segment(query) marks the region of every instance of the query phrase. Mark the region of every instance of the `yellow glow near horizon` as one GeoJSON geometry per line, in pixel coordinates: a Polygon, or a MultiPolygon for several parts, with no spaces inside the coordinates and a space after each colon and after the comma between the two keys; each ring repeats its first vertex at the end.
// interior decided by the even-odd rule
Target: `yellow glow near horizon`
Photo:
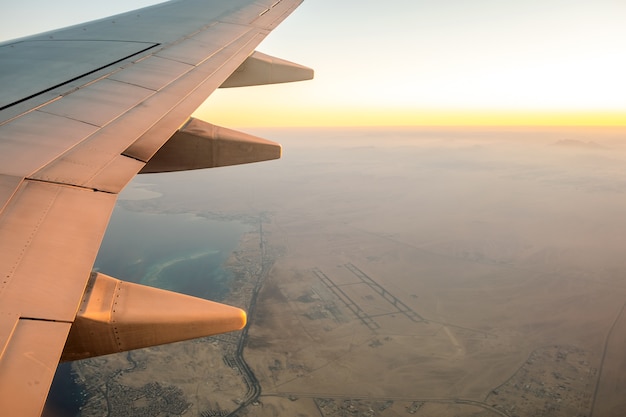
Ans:
{"type": "Polygon", "coordinates": [[[626,12],[626,3],[606,0],[591,3],[583,0],[506,2],[479,0],[475,2],[435,2],[392,0],[383,9],[378,2],[319,0],[305,3],[262,44],[263,52],[310,66],[317,72],[314,81],[284,85],[256,87],[216,92],[199,112],[214,122],[231,126],[594,126],[626,126],[626,85],[623,81],[626,70],[626,55],[623,50],[626,28],[621,18],[626,12]],[[319,27],[319,20],[326,22],[322,31],[319,27]],[[330,20],[327,11],[335,10],[330,20]]]}
{"type": "Polygon", "coordinates": [[[601,112],[597,111],[548,111],[452,110],[412,109],[367,108],[361,109],[349,108],[288,108],[281,106],[260,106],[256,108],[249,106],[239,108],[204,106],[196,113],[197,117],[219,125],[232,126],[266,127],[275,126],[293,127],[302,126],[322,127],[341,126],[626,126],[626,112],[612,111],[601,112]]]}

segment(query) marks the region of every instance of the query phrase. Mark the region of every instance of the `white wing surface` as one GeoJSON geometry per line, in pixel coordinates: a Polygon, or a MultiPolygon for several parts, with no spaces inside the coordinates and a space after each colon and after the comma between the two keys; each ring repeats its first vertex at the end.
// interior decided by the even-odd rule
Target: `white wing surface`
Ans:
{"type": "Polygon", "coordinates": [[[118,193],[139,171],[156,172],[236,164],[280,157],[280,145],[188,118],[192,112],[219,86],[236,86],[312,79],[312,70],[253,51],[263,38],[300,4],[300,0],[176,0],[101,20],[0,44],[0,411],[7,416],[38,416],[42,410],[58,361],[90,356],[237,329],[245,325],[245,312],[211,302],[188,309],[180,306],[180,317],[153,317],[147,298],[162,297],[175,305],[189,306],[189,300],[122,282],[91,271],[118,193]],[[156,332],[156,328],[178,330],[156,332]]]}

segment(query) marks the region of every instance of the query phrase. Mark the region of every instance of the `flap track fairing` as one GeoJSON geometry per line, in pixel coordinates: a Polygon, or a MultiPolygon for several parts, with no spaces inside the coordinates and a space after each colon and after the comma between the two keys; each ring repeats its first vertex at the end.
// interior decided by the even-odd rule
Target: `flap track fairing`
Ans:
{"type": "Polygon", "coordinates": [[[192,118],[174,134],[148,162],[139,173],[155,173],[210,168],[250,163],[281,158],[282,149],[280,144],[241,132],[213,125],[198,119],[192,118]]]}
{"type": "Polygon", "coordinates": [[[122,281],[99,273],[92,273],[78,313],[72,325],[61,359],[65,361],[81,359],[213,335],[241,329],[246,325],[246,313],[238,308],[173,292],[122,281]]]}
{"type": "Polygon", "coordinates": [[[255,51],[240,65],[220,87],[221,88],[239,87],[283,83],[308,80],[313,79],[315,70],[289,61],[274,57],[255,51]]]}

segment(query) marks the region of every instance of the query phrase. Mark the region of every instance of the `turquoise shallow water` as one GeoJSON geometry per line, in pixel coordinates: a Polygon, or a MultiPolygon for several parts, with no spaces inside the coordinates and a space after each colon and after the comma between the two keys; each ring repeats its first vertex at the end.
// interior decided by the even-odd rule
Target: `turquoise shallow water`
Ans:
{"type": "MultiPolygon", "coordinates": [[[[227,295],[229,288],[230,272],[224,269],[223,265],[237,245],[240,239],[250,226],[237,221],[213,220],[190,214],[156,214],[131,211],[118,206],[112,217],[94,266],[96,270],[119,279],[174,291],[198,297],[219,301],[227,295]]],[[[81,386],[74,384],[71,374],[71,363],[59,365],[50,393],[45,416],[64,417],[75,417],[84,401],[84,393],[81,386]]]]}
{"type": "Polygon", "coordinates": [[[195,296],[216,300],[222,299],[228,290],[229,273],[221,267],[236,247],[243,233],[251,227],[236,221],[213,220],[190,214],[159,214],[135,212],[118,207],[113,215],[94,267],[101,272],[123,280],[171,290],[195,296]]]}

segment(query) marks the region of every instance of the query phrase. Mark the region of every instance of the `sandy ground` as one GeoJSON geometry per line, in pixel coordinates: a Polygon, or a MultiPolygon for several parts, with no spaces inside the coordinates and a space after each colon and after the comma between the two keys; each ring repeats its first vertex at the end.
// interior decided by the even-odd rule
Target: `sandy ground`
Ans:
{"type": "MultiPolygon", "coordinates": [[[[626,246],[626,132],[618,130],[446,130],[413,131],[284,131],[266,135],[283,142],[286,151],[282,162],[216,170],[204,176],[190,173],[154,178],[155,190],[169,197],[167,206],[150,199],[150,210],[178,212],[187,204],[187,210],[209,216],[238,216],[260,220],[264,227],[260,238],[273,265],[261,287],[243,355],[261,385],[261,396],[239,414],[254,416],[431,416],[620,416],[624,409],[626,317],[621,312],[626,299],[624,253],[626,246]],[[210,199],[179,187],[182,181],[210,191],[210,199]]],[[[231,409],[243,391],[241,379],[225,368],[220,353],[176,348],[172,353],[157,353],[155,358],[178,357],[177,373],[157,375],[150,358],[146,379],[125,382],[129,386],[153,379],[181,387],[188,402],[231,409]],[[198,359],[198,373],[185,377],[185,354],[198,359]]]]}

